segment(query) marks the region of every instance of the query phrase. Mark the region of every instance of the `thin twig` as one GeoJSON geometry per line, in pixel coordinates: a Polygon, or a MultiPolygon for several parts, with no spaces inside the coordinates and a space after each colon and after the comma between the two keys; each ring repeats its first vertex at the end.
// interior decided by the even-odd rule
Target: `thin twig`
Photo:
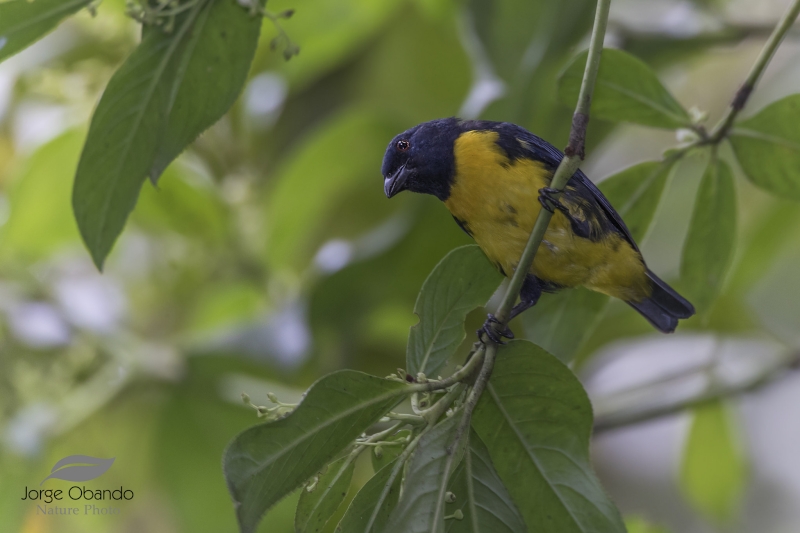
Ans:
{"type": "Polygon", "coordinates": [[[724,139],[739,113],[744,107],[751,94],[778,47],[800,13],[800,0],[794,0],[772,33],[761,51],[748,76],[738,90],[726,114],[715,127],[711,135],[712,142],[717,143],[724,139]]]}
{"type": "Polygon", "coordinates": [[[749,379],[732,385],[717,384],[709,387],[700,394],[667,404],[654,406],[650,408],[621,411],[597,418],[594,425],[595,434],[672,415],[708,402],[753,391],[773,382],[780,377],[785,376],[787,372],[800,365],[800,351],[777,365],[757,374],[749,379]]]}

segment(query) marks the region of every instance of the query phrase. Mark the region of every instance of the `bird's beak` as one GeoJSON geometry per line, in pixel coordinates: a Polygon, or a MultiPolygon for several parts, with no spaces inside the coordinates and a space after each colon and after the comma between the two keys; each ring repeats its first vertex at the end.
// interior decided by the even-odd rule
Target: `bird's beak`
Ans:
{"type": "Polygon", "coordinates": [[[407,163],[401,166],[394,174],[385,177],[384,190],[387,198],[390,198],[402,191],[407,189],[407,182],[410,175],[411,171],[406,168],[407,163]]]}

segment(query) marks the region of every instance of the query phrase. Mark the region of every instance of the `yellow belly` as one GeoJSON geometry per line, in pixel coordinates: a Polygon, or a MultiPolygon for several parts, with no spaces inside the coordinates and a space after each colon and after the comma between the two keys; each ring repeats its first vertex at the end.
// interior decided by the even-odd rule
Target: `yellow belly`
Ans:
{"type": "MultiPolygon", "coordinates": [[[[541,208],[538,198],[539,189],[550,185],[551,174],[541,162],[525,159],[510,161],[495,143],[497,133],[489,131],[477,131],[464,134],[456,141],[455,150],[456,173],[446,205],[452,214],[463,223],[487,256],[506,276],[512,276],[541,208]]],[[[650,290],[641,256],[619,234],[610,232],[599,240],[594,241],[575,235],[566,216],[557,211],[552,219],[530,271],[539,278],[566,287],[585,286],[593,290],[626,300],[640,300],[649,295],[650,290]]]]}

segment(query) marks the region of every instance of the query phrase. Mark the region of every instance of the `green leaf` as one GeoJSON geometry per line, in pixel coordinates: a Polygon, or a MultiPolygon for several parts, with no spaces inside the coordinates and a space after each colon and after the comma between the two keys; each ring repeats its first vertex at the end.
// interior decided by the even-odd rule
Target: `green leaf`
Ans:
{"type": "Polygon", "coordinates": [[[263,513],[319,470],[398,402],[407,392],[407,386],[401,383],[378,378],[354,371],[340,371],[324,377],[315,383],[295,411],[283,419],[250,428],[236,437],[226,450],[224,457],[224,471],[229,490],[235,503],[241,531],[247,533],[254,531],[263,513]]]}
{"type": "Polygon", "coordinates": [[[608,301],[608,296],[580,287],[562,291],[556,294],[544,294],[535,307],[523,314],[521,318],[525,326],[526,337],[533,339],[546,350],[566,363],[572,361],[583,344],[599,321],[608,301]]]}
{"type": "Polygon", "coordinates": [[[630,167],[604,180],[599,184],[599,188],[621,216],[629,230],[635,242],[640,243],[645,237],[655,215],[669,177],[675,161],[664,162],[645,162],[630,167]]]}
{"type": "Polygon", "coordinates": [[[210,183],[203,182],[186,166],[177,163],[167,168],[164,173],[165,180],[157,187],[146,187],[142,189],[136,210],[130,219],[139,227],[155,234],[162,234],[166,231],[173,231],[185,236],[202,239],[211,244],[224,244],[228,233],[228,223],[232,218],[219,194],[210,183]]]}
{"type": "Polygon", "coordinates": [[[269,9],[276,13],[289,9],[298,8],[298,15],[283,25],[293,41],[301,47],[301,57],[286,62],[282,56],[271,49],[270,42],[276,31],[271,21],[265,19],[264,34],[270,36],[262,44],[257,63],[259,71],[267,69],[280,72],[288,78],[293,91],[301,91],[331,72],[340,68],[367,47],[372,46],[387,22],[395,23],[392,17],[401,5],[400,0],[339,0],[332,2],[325,0],[306,0],[299,4],[293,0],[270,0],[269,9]]]}
{"type": "Polygon", "coordinates": [[[302,490],[297,507],[295,519],[295,532],[300,533],[320,532],[334,513],[344,500],[351,482],[355,464],[352,456],[347,455],[327,465],[326,470],[319,476],[318,480],[310,491],[306,488],[302,490]]]}
{"type": "Polygon", "coordinates": [[[149,172],[150,178],[155,182],[167,166],[201,133],[216,122],[230,109],[244,86],[259,40],[261,25],[261,17],[249,15],[248,10],[232,0],[214,0],[198,19],[184,46],[174,66],[178,71],[171,88],[171,99],[167,112],[168,118],[158,152],[149,172]]]}
{"type": "MultiPolygon", "coordinates": [[[[690,126],[691,120],[687,113],[663,85],[649,66],[639,59],[621,50],[605,48],[602,53],[602,58],[592,99],[591,117],[613,121],[630,122],[658,128],[674,129],[690,126]]],[[[558,90],[560,99],[563,104],[573,107],[577,101],[588,52],[584,51],[573,60],[561,75],[558,90]]]]}
{"type": "Polygon", "coordinates": [[[336,533],[382,533],[399,499],[402,476],[398,474],[392,480],[392,474],[396,465],[396,460],[382,467],[362,488],[353,500],[336,528],[336,533]]]}
{"type": "Polygon", "coordinates": [[[620,533],[625,531],[619,512],[604,492],[590,465],[589,456],[589,440],[592,429],[592,411],[588,398],[579,381],[565,365],[537,346],[525,341],[514,341],[499,348],[493,375],[474,413],[473,426],[487,447],[495,467],[523,517],[529,531],[558,533],[589,532],[620,533]]]}
{"type": "Polygon", "coordinates": [[[752,232],[743,246],[743,250],[730,275],[730,282],[726,289],[730,294],[745,295],[753,285],[766,275],[790,243],[797,241],[800,231],[800,212],[794,202],[786,201],[774,201],[761,215],[758,220],[751,223],[752,232]]]}
{"type": "Polygon", "coordinates": [[[470,245],[452,250],[435,268],[426,280],[418,296],[414,310],[421,321],[410,329],[406,358],[407,371],[413,375],[422,372],[429,376],[434,376],[465,338],[464,321],[467,314],[478,306],[484,305],[494,292],[502,280],[502,276],[489,262],[478,246],[470,245]]]}
{"type": "Polygon", "coordinates": [[[700,313],[707,312],[719,292],[720,292],[733,256],[736,236],[737,214],[736,197],[732,173],[727,164],[715,159],[710,163],[701,180],[686,240],[683,248],[681,264],[681,279],[691,300],[700,313]]]}
{"type": "MultiPolygon", "coordinates": [[[[591,334],[605,309],[609,297],[579,287],[556,295],[545,295],[535,307],[523,315],[528,338],[535,339],[539,345],[565,362],[572,361],[585,340],[591,334]]],[[[602,181],[598,186],[623,219],[631,232],[635,242],[639,243],[644,240],[651,225],[675,162],[644,162],[628,168],[602,181]]]]}
{"type": "Polygon", "coordinates": [[[379,117],[372,111],[351,110],[330,121],[312,133],[298,149],[287,157],[274,176],[276,186],[269,191],[265,209],[267,213],[266,224],[269,230],[264,257],[271,268],[303,271],[321,241],[320,233],[329,239],[330,216],[342,199],[359,184],[371,183],[370,188],[375,191],[375,201],[380,201],[381,190],[374,180],[388,141],[397,132],[394,124],[379,117]],[[360,154],[354,158],[352,149],[360,154]]]}
{"type": "Polygon", "coordinates": [[[702,513],[719,522],[726,522],[733,518],[741,500],[747,479],[747,468],[737,435],[732,423],[731,414],[722,402],[718,401],[702,405],[694,410],[694,417],[686,444],[681,471],[681,486],[689,501],[702,513]]]}
{"type": "Polygon", "coordinates": [[[476,531],[496,533],[517,533],[526,531],[525,523],[493,465],[487,448],[473,429],[470,434],[468,452],[453,474],[449,489],[455,496],[455,502],[446,505],[446,514],[451,515],[457,510],[461,510],[464,516],[462,520],[447,520],[445,529],[445,533],[472,533],[476,531]]]}
{"type": "Polygon", "coordinates": [[[797,126],[800,116],[800,94],[794,94],[771,104],[749,119],[737,123],[730,135],[730,140],[739,162],[747,177],[756,185],[778,196],[800,200],[800,132],[797,126]]]}
{"type": "Polygon", "coordinates": [[[15,54],[38,40],[55,28],[62,20],[90,4],[92,0],[12,0],[5,2],[0,2],[0,62],[15,54]]]}
{"type": "Polygon", "coordinates": [[[440,533],[444,531],[444,501],[440,507],[438,496],[442,485],[446,485],[456,467],[455,462],[463,453],[467,439],[462,439],[458,449],[448,451],[453,444],[456,430],[462,417],[456,414],[443,420],[421,438],[407,466],[401,498],[391,515],[385,533],[440,533]]]}
{"type": "Polygon", "coordinates": [[[625,523],[628,533],[669,533],[667,529],[662,526],[653,524],[643,518],[636,516],[625,516],[625,523]]]}
{"type": "Polygon", "coordinates": [[[72,130],[43,145],[32,154],[11,185],[9,193],[10,214],[8,219],[0,229],[0,248],[5,256],[18,255],[29,260],[40,259],[67,245],[79,245],[80,237],[69,204],[70,181],[78,162],[78,154],[85,137],[85,130],[72,130]]]}
{"type": "Polygon", "coordinates": [[[168,33],[158,30],[147,31],[140,44],[110,80],[93,116],[87,140],[78,166],[73,193],[73,207],[80,231],[99,269],[135,205],[141,186],[148,175],[155,179],[171,160],[206,127],[218,119],[231,104],[242,85],[258,38],[260,23],[233,2],[201,0],[180,17],[173,32],[168,33]]]}
{"type": "MultiPolygon", "coordinates": [[[[373,471],[378,472],[386,465],[394,461],[402,452],[405,447],[398,445],[394,446],[388,446],[374,447],[371,456],[373,471]]],[[[406,442],[411,433],[409,430],[403,430],[383,440],[390,442],[406,442]]]]}
{"type": "Polygon", "coordinates": [[[231,328],[244,323],[251,323],[267,310],[265,294],[259,285],[251,281],[225,282],[219,280],[199,288],[186,320],[186,329],[192,334],[196,335],[201,341],[213,336],[223,330],[231,328]]]}

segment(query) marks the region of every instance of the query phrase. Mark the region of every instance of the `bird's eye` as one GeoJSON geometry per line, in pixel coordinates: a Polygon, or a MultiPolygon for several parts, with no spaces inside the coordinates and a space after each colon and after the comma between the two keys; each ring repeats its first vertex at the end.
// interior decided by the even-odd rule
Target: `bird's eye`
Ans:
{"type": "Polygon", "coordinates": [[[410,149],[410,143],[406,140],[399,140],[396,144],[397,149],[400,151],[404,152],[410,149]]]}

